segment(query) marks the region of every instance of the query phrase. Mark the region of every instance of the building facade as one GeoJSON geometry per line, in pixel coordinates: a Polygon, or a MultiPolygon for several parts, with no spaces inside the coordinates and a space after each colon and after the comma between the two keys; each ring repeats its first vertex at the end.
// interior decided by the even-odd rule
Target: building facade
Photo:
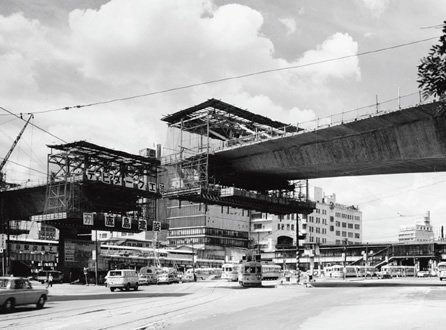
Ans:
{"type": "Polygon", "coordinates": [[[362,244],[362,213],[357,206],[351,205],[346,205],[337,203],[335,194],[329,195],[324,195],[323,190],[318,187],[314,187],[314,199],[316,202],[316,209],[312,214],[308,215],[307,219],[303,219],[302,230],[306,235],[305,243],[338,245],[353,244],[362,244]]]}
{"type": "Polygon", "coordinates": [[[196,250],[199,258],[220,260],[227,261],[238,261],[245,254],[248,247],[250,212],[246,210],[237,208],[184,201],[172,200],[167,203],[167,220],[169,224],[169,229],[167,235],[168,246],[172,247],[189,246],[196,250]]]}
{"type": "Polygon", "coordinates": [[[314,199],[316,202],[316,209],[306,217],[298,214],[291,214],[283,216],[254,212],[252,214],[250,235],[252,240],[260,250],[267,252],[272,252],[276,250],[286,249],[296,245],[296,220],[299,219],[299,234],[305,237],[299,241],[300,245],[308,244],[319,245],[329,245],[362,244],[362,213],[356,206],[349,206],[337,203],[335,194],[328,196],[324,196],[322,188],[314,187],[314,199]]]}
{"type": "Polygon", "coordinates": [[[398,239],[399,242],[434,242],[434,236],[433,227],[430,222],[430,213],[431,212],[427,211],[425,217],[417,217],[415,224],[410,225],[400,226],[399,230],[398,239]]]}

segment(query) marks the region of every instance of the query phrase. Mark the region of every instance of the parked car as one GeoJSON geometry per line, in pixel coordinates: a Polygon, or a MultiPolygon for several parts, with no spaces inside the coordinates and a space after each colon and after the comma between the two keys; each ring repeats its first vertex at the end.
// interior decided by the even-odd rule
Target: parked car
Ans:
{"type": "Polygon", "coordinates": [[[157,284],[163,284],[180,283],[180,280],[176,272],[172,271],[167,272],[159,273],[157,277],[157,284]]]}
{"type": "Polygon", "coordinates": [[[157,283],[156,276],[155,278],[154,274],[138,274],[138,279],[139,285],[147,285],[157,283]]]}
{"type": "Polygon", "coordinates": [[[418,271],[417,273],[417,277],[429,277],[430,275],[428,271],[418,271]]]}
{"type": "Polygon", "coordinates": [[[63,283],[63,276],[62,272],[54,270],[41,270],[43,271],[39,271],[37,275],[37,281],[38,281],[43,284],[48,280],[50,274],[52,275],[53,279],[53,283],[63,283]]]}
{"type": "Polygon", "coordinates": [[[48,289],[34,289],[30,283],[29,279],[21,277],[14,277],[0,277],[0,305],[3,311],[12,312],[16,306],[23,305],[35,304],[37,309],[43,308],[48,298],[48,289]]]}

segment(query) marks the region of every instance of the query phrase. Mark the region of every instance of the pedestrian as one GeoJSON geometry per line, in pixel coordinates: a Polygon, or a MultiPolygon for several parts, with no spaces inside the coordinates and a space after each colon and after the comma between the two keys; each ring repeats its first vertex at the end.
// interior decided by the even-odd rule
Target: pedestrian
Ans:
{"type": "Polygon", "coordinates": [[[53,279],[53,278],[52,274],[49,274],[48,279],[47,288],[50,287],[52,287],[53,279]]]}

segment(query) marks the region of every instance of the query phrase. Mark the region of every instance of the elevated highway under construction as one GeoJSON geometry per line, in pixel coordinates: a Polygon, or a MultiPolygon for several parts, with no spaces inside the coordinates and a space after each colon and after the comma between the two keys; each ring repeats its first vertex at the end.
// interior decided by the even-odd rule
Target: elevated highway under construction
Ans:
{"type": "MultiPolygon", "coordinates": [[[[320,178],[384,174],[430,172],[446,171],[446,106],[440,102],[417,105],[406,109],[376,112],[365,116],[310,129],[281,123],[249,112],[215,99],[211,99],[203,103],[162,118],[170,127],[180,132],[176,141],[177,149],[161,158],[161,166],[154,160],[149,161],[152,181],[157,181],[161,185],[148,193],[141,194],[145,189],[130,187],[133,195],[127,196],[126,204],[141,197],[161,197],[184,199],[201,199],[210,203],[218,196],[221,204],[227,204],[231,196],[240,200],[259,200],[262,205],[279,204],[281,209],[296,201],[305,202],[305,192],[296,193],[294,181],[320,178]],[[286,202],[288,196],[293,197],[286,202]]],[[[43,214],[47,197],[47,185],[39,187],[19,188],[1,191],[4,199],[5,216],[11,219],[25,219],[32,215],[43,214]]],[[[92,155],[99,160],[95,166],[103,172],[108,161],[105,155],[113,150],[81,142],[52,147],[59,150],[64,155],[71,154],[74,162],[60,165],[58,181],[63,183],[67,174],[61,170],[66,166],[76,166],[78,179],[87,174],[79,165],[81,156],[92,155]]],[[[106,186],[106,191],[97,190],[98,194],[106,194],[112,187],[115,191],[117,187],[106,180],[94,180],[95,186],[106,186]]],[[[116,152],[129,157],[142,161],[145,157],[116,152]]],[[[49,159],[55,159],[61,156],[52,155],[49,159]]]]}
{"type": "Polygon", "coordinates": [[[446,106],[440,102],[416,105],[410,108],[375,112],[352,118],[326,122],[324,126],[309,127],[303,124],[288,125],[253,113],[212,98],[200,104],[163,117],[173,137],[170,154],[151,156],[133,155],[84,142],[48,146],[55,152],[48,156],[48,184],[40,187],[2,190],[3,210],[3,224],[13,220],[34,220],[59,228],[63,239],[72,239],[80,233],[96,230],[137,232],[152,228],[153,221],[157,218],[155,202],[161,198],[237,207],[243,209],[279,214],[310,214],[316,205],[310,200],[302,182],[309,179],[348,176],[446,171],[446,106]]]}

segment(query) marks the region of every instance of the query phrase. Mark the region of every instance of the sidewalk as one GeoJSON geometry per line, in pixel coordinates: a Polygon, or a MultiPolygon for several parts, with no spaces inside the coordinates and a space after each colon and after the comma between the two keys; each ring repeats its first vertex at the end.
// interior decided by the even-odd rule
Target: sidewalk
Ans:
{"type": "MultiPolygon", "coordinates": [[[[97,285],[99,286],[94,285],[72,284],[64,283],[62,284],[53,284],[52,287],[47,288],[49,292],[49,296],[79,295],[100,294],[110,292],[104,285],[97,285]]],[[[32,286],[35,288],[46,288],[46,284],[41,284],[37,282],[32,282],[32,286]]]]}

